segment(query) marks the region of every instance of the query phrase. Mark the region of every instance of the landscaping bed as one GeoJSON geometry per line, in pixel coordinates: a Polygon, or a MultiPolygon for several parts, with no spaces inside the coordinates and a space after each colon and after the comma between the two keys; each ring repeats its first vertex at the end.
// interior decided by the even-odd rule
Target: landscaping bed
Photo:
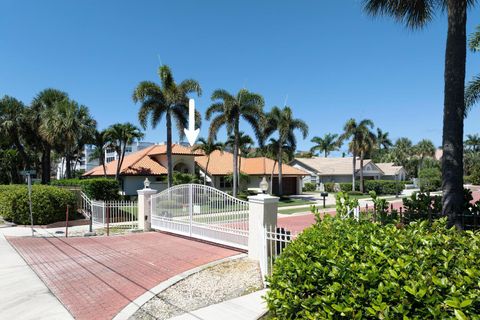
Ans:
{"type": "Polygon", "coordinates": [[[140,319],[144,320],[157,319],[166,319],[231,299],[263,289],[263,284],[259,268],[257,262],[243,258],[222,263],[204,270],[192,275],[168,288],[149,301],[138,310],[130,319],[140,319]]]}

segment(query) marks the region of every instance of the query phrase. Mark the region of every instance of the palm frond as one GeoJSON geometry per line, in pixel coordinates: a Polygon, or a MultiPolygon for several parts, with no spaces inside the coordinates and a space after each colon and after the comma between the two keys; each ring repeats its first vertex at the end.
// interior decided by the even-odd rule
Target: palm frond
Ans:
{"type": "Polygon", "coordinates": [[[465,93],[465,117],[467,117],[469,112],[473,106],[479,102],[480,98],[480,76],[476,76],[473,80],[469,82],[466,88],[465,93]]]}

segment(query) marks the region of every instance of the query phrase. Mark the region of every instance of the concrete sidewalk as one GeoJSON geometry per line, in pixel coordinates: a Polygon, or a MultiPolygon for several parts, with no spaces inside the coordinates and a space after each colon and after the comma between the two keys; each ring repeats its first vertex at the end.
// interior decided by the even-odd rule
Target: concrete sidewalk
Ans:
{"type": "Polygon", "coordinates": [[[70,314],[20,256],[10,245],[6,240],[4,236],[0,233],[0,267],[0,282],[1,286],[0,295],[0,319],[74,319],[70,314]]]}
{"type": "Polygon", "coordinates": [[[225,319],[234,320],[256,320],[267,311],[266,302],[261,298],[266,294],[266,290],[262,290],[230,300],[193,311],[170,319],[171,320],[221,320],[225,319]]]}

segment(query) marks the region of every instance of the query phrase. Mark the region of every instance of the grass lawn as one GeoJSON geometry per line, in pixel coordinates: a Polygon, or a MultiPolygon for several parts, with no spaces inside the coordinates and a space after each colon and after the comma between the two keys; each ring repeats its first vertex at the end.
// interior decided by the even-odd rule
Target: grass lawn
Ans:
{"type": "Polygon", "coordinates": [[[278,207],[286,207],[291,206],[306,205],[313,204],[314,202],[307,200],[296,198],[285,197],[281,197],[278,204],[278,207]]]}
{"type": "MultiPolygon", "coordinates": [[[[305,208],[296,208],[281,210],[278,211],[279,214],[291,214],[298,213],[309,212],[311,211],[309,207],[305,208]]],[[[327,205],[324,209],[335,208],[335,205],[327,205]]],[[[316,207],[320,209],[321,210],[323,209],[323,205],[317,205],[316,207]]]]}

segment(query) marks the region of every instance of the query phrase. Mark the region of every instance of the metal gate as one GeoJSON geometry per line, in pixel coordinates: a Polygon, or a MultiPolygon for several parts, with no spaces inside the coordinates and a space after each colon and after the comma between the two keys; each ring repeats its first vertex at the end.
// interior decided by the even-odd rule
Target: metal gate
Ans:
{"type": "Polygon", "coordinates": [[[248,221],[249,203],[238,199],[212,187],[195,184],[185,184],[172,187],[151,197],[151,222],[152,228],[214,242],[243,249],[248,249],[248,221]]]}

